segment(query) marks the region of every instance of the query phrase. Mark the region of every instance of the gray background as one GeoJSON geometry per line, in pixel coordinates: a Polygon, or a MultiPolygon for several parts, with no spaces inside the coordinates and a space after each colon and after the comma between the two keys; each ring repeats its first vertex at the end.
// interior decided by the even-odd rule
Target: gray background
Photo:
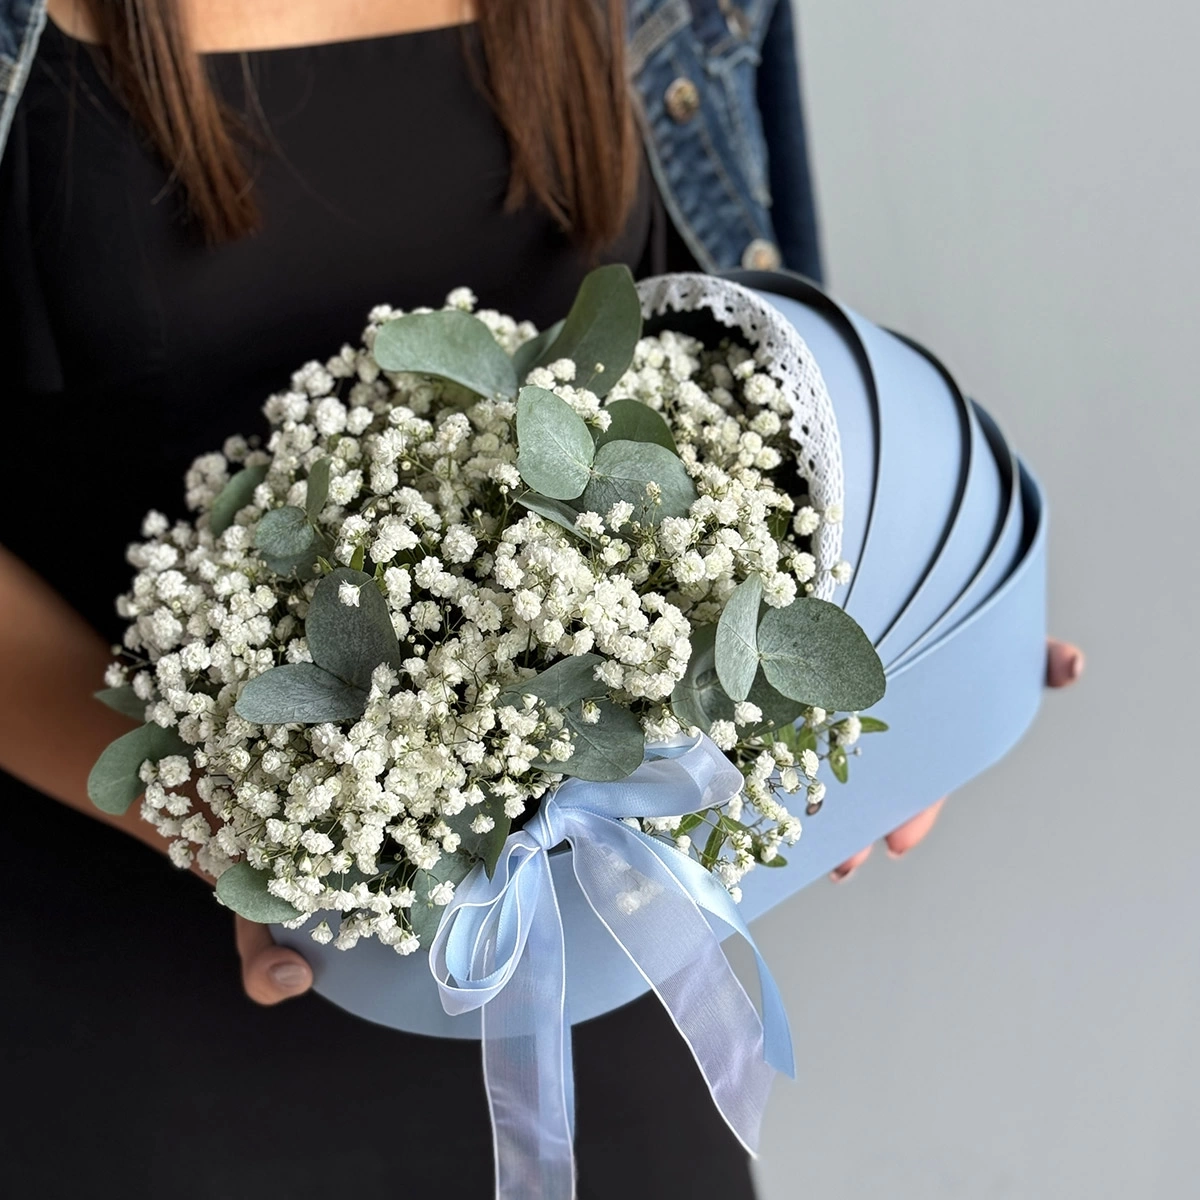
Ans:
{"type": "Polygon", "coordinates": [[[1046,484],[1052,508],[1050,604],[1053,630],[1087,648],[1089,671],[1075,691],[1048,695],[1037,725],[1005,762],[954,796],[928,840],[902,861],[889,861],[881,845],[848,884],[818,883],[755,926],[792,1014],[801,1060],[798,1082],[775,1085],[759,1169],[763,1200],[869,1198],[1175,1199],[1200,1195],[1200,956],[1197,951],[1199,810],[1190,750],[1200,736],[1192,682],[1198,672],[1197,494],[1196,315],[1200,302],[1199,6],[1172,0],[1117,4],[1111,0],[799,0],[807,102],[831,291],[865,315],[924,341],[994,415],[1046,484]]]}

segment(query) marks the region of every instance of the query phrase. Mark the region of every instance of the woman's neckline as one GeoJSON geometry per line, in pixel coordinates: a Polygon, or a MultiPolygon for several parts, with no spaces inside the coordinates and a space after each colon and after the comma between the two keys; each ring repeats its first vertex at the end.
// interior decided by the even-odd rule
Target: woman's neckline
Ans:
{"type": "MultiPolygon", "coordinates": [[[[327,51],[335,50],[340,47],[361,47],[459,32],[467,32],[477,28],[478,20],[473,20],[379,34],[373,34],[327,41],[291,44],[275,46],[236,48],[199,51],[201,59],[218,59],[248,55],[257,57],[327,51]]],[[[66,44],[88,50],[101,49],[100,43],[77,37],[64,29],[47,14],[46,29],[56,35],[66,44]]]]}

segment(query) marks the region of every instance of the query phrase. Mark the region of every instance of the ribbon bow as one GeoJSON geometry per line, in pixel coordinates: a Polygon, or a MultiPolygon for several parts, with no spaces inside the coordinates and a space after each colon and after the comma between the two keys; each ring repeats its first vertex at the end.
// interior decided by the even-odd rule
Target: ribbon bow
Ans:
{"type": "Polygon", "coordinates": [[[534,818],[507,839],[491,880],[479,863],[457,888],[430,949],[430,965],[446,1012],[453,1015],[481,1008],[484,1071],[492,1122],[498,1200],[568,1200],[575,1196],[574,1111],[570,1018],[567,1012],[564,932],[548,852],[564,841],[572,845],[572,867],[585,899],[662,1002],[698,1064],[722,1117],[749,1153],[754,1153],[774,1070],[795,1075],[790,1030],[778,990],[728,892],[708,871],[677,849],[626,824],[621,818],[678,816],[721,805],[741,788],[741,774],[706,735],[683,744],[652,747],[641,767],[619,783],[596,784],[570,778],[544,800],[534,818]],[[726,959],[706,912],[741,934],[755,951],[764,1013],[761,1019],[726,959]]]}

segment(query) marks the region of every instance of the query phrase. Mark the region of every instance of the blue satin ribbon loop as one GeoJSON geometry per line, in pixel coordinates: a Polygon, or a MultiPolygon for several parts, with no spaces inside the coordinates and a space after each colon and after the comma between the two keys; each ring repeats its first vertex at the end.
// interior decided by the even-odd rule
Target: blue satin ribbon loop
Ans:
{"type": "Polygon", "coordinates": [[[549,861],[549,852],[565,841],[571,845],[573,872],[589,905],[663,1003],[699,1065],[721,1115],[748,1151],[754,1154],[771,1081],[776,1070],[794,1075],[794,1058],[788,1020],[777,988],[727,890],[707,871],[679,850],[624,823],[623,817],[674,817],[721,805],[740,790],[743,778],[710,739],[703,737],[650,748],[645,763],[624,781],[601,784],[569,779],[547,798],[525,827],[508,838],[491,879],[479,864],[459,886],[430,949],[430,966],[447,1014],[481,1009],[485,1076],[493,1128],[498,1200],[570,1200],[575,1194],[573,1145],[574,1101],[563,926],[549,861]],[[762,995],[762,1018],[732,971],[706,913],[742,935],[755,952],[762,995]]]}

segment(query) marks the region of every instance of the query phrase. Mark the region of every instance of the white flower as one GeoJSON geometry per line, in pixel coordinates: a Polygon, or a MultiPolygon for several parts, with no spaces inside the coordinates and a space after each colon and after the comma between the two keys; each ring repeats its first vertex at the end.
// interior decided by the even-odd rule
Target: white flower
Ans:
{"type": "Polygon", "coordinates": [[[804,749],[799,756],[799,766],[804,775],[810,778],[814,778],[818,772],[819,768],[819,759],[816,753],[811,749],[804,749]]]}
{"type": "Polygon", "coordinates": [[[828,715],[825,709],[817,706],[814,706],[808,709],[806,716],[806,721],[811,728],[819,727],[825,723],[828,715]]]}
{"type": "Polygon", "coordinates": [[[448,905],[452,901],[454,894],[454,884],[449,881],[442,881],[435,885],[429,892],[429,898],[432,904],[441,907],[448,905]]]}
{"type": "Polygon", "coordinates": [[[810,784],[807,789],[807,796],[809,804],[818,805],[824,800],[826,792],[826,787],[824,783],[818,781],[810,784]]]}
{"type": "Polygon", "coordinates": [[[803,537],[809,536],[816,531],[820,524],[820,518],[816,511],[810,506],[805,505],[798,509],[792,521],[792,527],[796,534],[803,537]]]}
{"type": "Polygon", "coordinates": [[[823,514],[823,520],[828,524],[840,524],[843,519],[843,506],[839,503],[828,505],[823,514]]]}
{"type": "Polygon", "coordinates": [[[840,585],[848,583],[853,573],[853,568],[849,562],[843,560],[836,563],[831,570],[831,574],[835,582],[840,585]]]}
{"type": "Polygon", "coordinates": [[[862,730],[861,719],[856,715],[851,715],[836,724],[834,728],[838,743],[843,746],[852,746],[859,740],[862,730]]]}
{"type": "Polygon", "coordinates": [[[339,583],[338,594],[339,600],[342,605],[349,607],[360,607],[360,586],[347,581],[339,583]]]}
{"type": "Polygon", "coordinates": [[[734,722],[738,725],[754,725],[762,721],[763,715],[760,707],[748,701],[743,701],[736,704],[734,710],[734,722]]]}
{"type": "Polygon", "coordinates": [[[724,751],[732,750],[738,740],[736,730],[733,722],[726,720],[717,720],[712,723],[709,730],[709,735],[718,748],[724,751]]]}

